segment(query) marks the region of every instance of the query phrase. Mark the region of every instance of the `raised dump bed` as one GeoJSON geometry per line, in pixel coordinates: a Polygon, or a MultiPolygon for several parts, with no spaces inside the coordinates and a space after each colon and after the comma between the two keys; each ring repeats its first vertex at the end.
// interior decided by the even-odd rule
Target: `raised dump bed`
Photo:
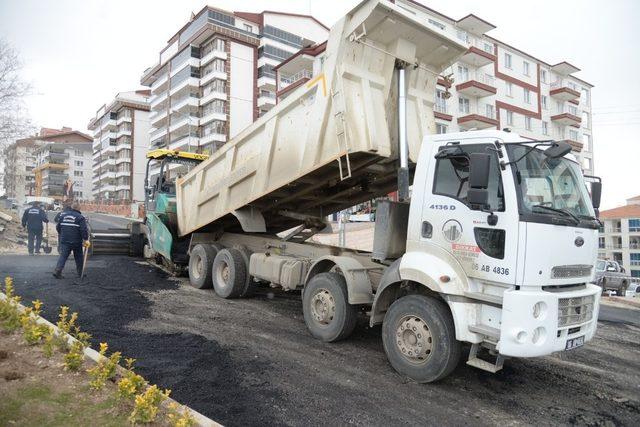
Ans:
{"type": "Polygon", "coordinates": [[[398,153],[397,66],[405,66],[407,94],[407,139],[410,159],[415,161],[423,135],[435,132],[433,109],[437,76],[467,48],[448,35],[392,2],[384,0],[369,0],[361,3],[332,27],[319,71],[307,84],[298,88],[264,116],[243,131],[179,181],[177,187],[177,212],[180,235],[218,229],[239,230],[241,221],[243,230],[278,232],[299,224],[304,216],[323,217],[363,201],[389,193],[395,189],[398,153]]]}

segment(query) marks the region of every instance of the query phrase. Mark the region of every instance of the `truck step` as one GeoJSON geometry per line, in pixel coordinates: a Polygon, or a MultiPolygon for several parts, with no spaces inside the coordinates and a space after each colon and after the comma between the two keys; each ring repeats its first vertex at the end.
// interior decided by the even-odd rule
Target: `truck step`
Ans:
{"type": "Polygon", "coordinates": [[[464,292],[465,296],[472,299],[486,302],[497,305],[502,306],[503,300],[501,296],[492,295],[484,293],[478,292],[464,292]]]}
{"type": "Polygon", "coordinates": [[[503,368],[504,362],[504,357],[498,354],[494,363],[481,359],[477,357],[478,350],[480,349],[480,344],[473,344],[470,351],[468,360],[466,364],[488,372],[495,373],[499,371],[503,368]]]}
{"type": "Polygon", "coordinates": [[[481,324],[478,324],[469,326],[469,331],[479,334],[483,335],[497,342],[500,337],[500,330],[496,328],[487,325],[481,324]]]}

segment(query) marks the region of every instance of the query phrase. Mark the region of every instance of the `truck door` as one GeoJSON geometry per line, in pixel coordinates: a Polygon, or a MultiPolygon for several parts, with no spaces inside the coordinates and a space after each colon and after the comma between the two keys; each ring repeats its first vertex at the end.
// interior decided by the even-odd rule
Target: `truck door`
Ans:
{"type": "Polygon", "coordinates": [[[445,251],[459,262],[467,276],[507,284],[515,284],[518,247],[518,215],[513,181],[509,177],[500,167],[495,144],[480,144],[459,145],[460,155],[435,160],[435,155],[440,149],[434,146],[429,159],[429,171],[426,175],[425,192],[422,209],[423,229],[421,236],[421,243],[426,251],[445,251]],[[467,200],[469,166],[468,153],[491,153],[489,188],[489,199],[490,209],[497,218],[497,223],[493,225],[489,224],[489,213],[470,209],[467,200]],[[430,228],[431,233],[425,233],[430,228]]]}

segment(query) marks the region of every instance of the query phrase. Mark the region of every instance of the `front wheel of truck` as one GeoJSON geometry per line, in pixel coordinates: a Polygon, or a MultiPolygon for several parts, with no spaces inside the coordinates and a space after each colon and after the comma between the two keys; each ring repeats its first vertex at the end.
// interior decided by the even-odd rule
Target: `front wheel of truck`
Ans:
{"type": "Polygon", "coordinates": [[[391,305],[384,318],[382,329],[383,344],[389,362],[397,372],[421,383],[434,382],[447,376],[454,370],[460,358],[461,350],[460,342],[456,340],[454,322],[448,307],[440,300],[422,295],[408,295],[397,300],[391,305]]]}

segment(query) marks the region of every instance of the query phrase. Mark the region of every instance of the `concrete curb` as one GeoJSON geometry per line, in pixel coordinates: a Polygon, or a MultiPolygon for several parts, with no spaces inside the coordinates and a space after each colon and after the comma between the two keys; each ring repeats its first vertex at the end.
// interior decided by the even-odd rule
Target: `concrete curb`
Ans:
{"type": "MultiPolygon", "coordinates": [[[[185,409],[194,419],[199,426],[208,427],[221,427],[222,425],[218,423],[189,407],[180,403],[169,397],[160,405],[167,410],[171,404],[174,403],[185,409]]],[[[40,316],[35,317],[36,323],[45,325],[53,329],[58,335],[63,337],[67,342],[70,345],[77,341],[75,338],[68,334],[63,332],[54,324],[40,316]]],[[[102,356],[97,351],[87,346],[84,350],[84,354],[93,364],[97,364],[99,360],[107,358],[102,356]]],[[[123,367],[118,364],[116,371],[116,378],[121,378],[128,371],[123,367]]],[[[18,303],[18,308],[20,312],[24,312],[27,308],[23,305],[18,303]]],[[[0,300],[6,300],[7,298],[3,292],[0,292],[0,300]]]]}

